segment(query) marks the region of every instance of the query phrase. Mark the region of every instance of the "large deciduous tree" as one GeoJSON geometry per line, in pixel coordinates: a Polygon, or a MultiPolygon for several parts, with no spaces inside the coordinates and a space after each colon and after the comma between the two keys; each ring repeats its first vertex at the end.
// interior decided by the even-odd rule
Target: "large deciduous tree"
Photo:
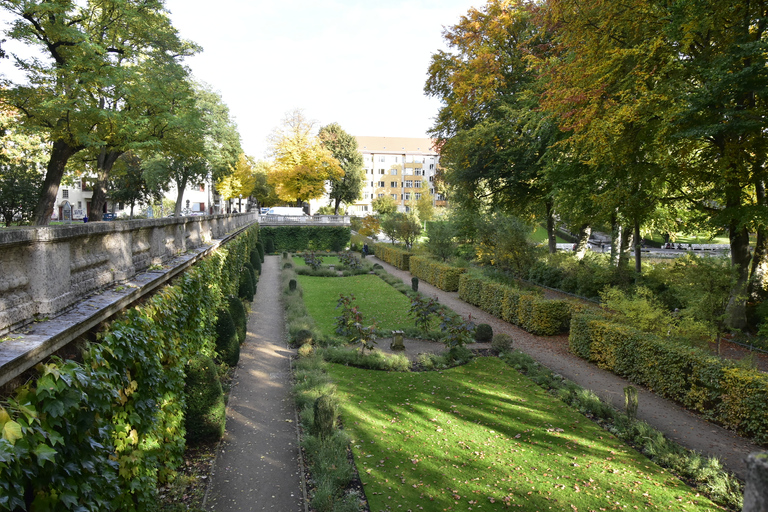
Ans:
{"type": "MultiPolygon", "coordinates": [[[[0,90],[0,101],[17,109],[21,114],[21,122],[30,129],[44,132],[51,145],[44,182],[34,215],[34,222],[39,225],[47,225],[53,211],[58,188],[70,157],[87,148],[109,147],[109,138],[121,130],[132,131],[121,114],[125,113],[123,84],[139,83],[132,74],[152,59],[151,50],[167,36],[178,42],[161,0],[105,0],[81,2],[66,0],[52,2],[41,0],[2,0],[0,7],[17,17],[7,35],[31,46],[42,55],[26,58],[15,55],[17,65],[25,74],[25,84],[10,84],[0,90]]],[[[171,56],[179,46],[161,48],[160,52],[171,56]]]]}
{"type": "Polygon", "coordinates": [[[342,177],[330,180],[330,187],[329,196],[333,202],[335,215],[337,215],[341,203],[349,204],[361,199],[365,176],[363,165],[363,157],[358,148],[357,140],[351,135],[344,131],[339,124],[333,123],[321,128],[318,135],[322,143],[338,161],[344,173],[342,177]]]}
{"type": "Polygon", "coordinates": [[[326,190],[326,181],[343,179],[344,171],[339,162],[314,133],[314,123],[306,119],[301,110],[294,110],[286,115],[282,125],[274,130],[270,137],[269,152],[273,162],[270,172],[270,182],[281,200],[289,202],[295,201],[299,205],[308,200],[322,197],[326,190]]]}

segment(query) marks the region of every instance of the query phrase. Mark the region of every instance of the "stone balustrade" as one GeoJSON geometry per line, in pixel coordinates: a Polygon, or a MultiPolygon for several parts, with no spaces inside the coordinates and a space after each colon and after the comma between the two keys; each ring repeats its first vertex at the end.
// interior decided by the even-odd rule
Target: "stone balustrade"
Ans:
{"type": "Polygon", "coordinates": [[[0,229],[0,336],[35,319],[54,316],[86,297],[104,288],[126,280],[154,265],[161,265],[179,255],[209,243],[258,220],[258,214],[221,215],[87,223],[58,226],[9,228],[0,229]]]}

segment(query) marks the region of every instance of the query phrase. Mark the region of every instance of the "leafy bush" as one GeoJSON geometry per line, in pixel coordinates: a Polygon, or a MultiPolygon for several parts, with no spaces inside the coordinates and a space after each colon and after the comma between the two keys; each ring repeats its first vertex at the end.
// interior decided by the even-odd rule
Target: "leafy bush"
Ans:
{"type": "Polygon", "coordinates": [[[260,262],[263,263],[264,261],[264,257],[265,251],[264,244],[262,240],[258,240],[257,244],[256,245],[256,250],[258,251],[259,257],[260,262]]]}
{"type": "Polygon", "coordinates": [[[411,256],[409,266],[410,272],[415,276],[445,291],[457,291],[459,286],[459,277],[467,270],[464,268],[460,268],[424,257],[416,256],[411,256]]]}
{"type": "Polygon", "coordinates": [[[251,303],[255,294],[255,293],[252,275],[248,269],[244,268],[243,269],[240,276],[240,284],[238,290],[238,297],[251,303]]]}
{"type": "Polygon", "coordinates": [[[374,370],[395,371],[405,372],[410,371],[411,364],[409,359],[404,354],[390,354],[377,350],[364,355],[356,350],[344,347],[328,347],[316,351],[325,361],[374,370]]]}
{"type": "Polygon", "coordinates": [[[374,247],[376,256],[383,261],[392,265],[401,270],[409,271],[410,267],[410,259],[412,253],[404,249],[388,244],[375,244],[374,247]]]}
{"type": "Polygon", "coordinates": [[[491,341],[493,337],[493,331],[492,327],[488,324],[483,323],[477,325],[475,329],[475,340],[482,343],[491,341]]]}
{"type": "Polygon", "coordinates": [[[536,259],[537,249],[530,237],[532,231],[531,226],[516,217],[497,212],[490,216],[478,216],[475,221],[476,237],[475,247],[478,262],[485,265],[492,265],[498,268],[510,270],[516,275],[524,275],[536,259]]]}
{"type": "Polygon", "coordinates": [[[251,250],[249,258],[250,263],[254,269],[260,272],[261,270],[261,259],[259,254],[257,250],[253,249],[255,250],[251,250]]]}
{"type": "Polygon", "coordinates": [[[245,306],[239,297],[230,296],[226,298],[229,313],[236,327],[238,338],[240,343],[244,343],[245,339],[247,326],[247,319],[245,306]]]}
{"type": "Polygon", "coordinates": [[[270,254],[272,254],[276,252],[275,250],[275,246],[274,241],[272,238],[266,240],[265,247],[265,253],[270,254]]]}
{"type": "Polygon", "coordinates": [[[254,293],[255,294],[257,290],[258,276],[257,272],[256,274],[256,269],[249,263],[251,262],[247,262],[244,264],[244,268],[248,270],[250,273],[253,285],[254,293]]]}
{"type": "Polygon", "coordinates": [[[349,227],[319,226],[281,226],[277,227],[261,226],[258,237],[266,243],[271,239],[276,251],[302,251],[310,249],[310,241],[315,250],[327,250],[335,252],[341,251],[349,244],[351,233],[349,227]]]}
{"type": "Polygon", "coordinates": [[[227,309],[220,309],[217,313],[217,318],[215,330],[216,334],[216,350],[221,361],[231,367],[236,366],[239,360],[240,350],[240,343],[236,327],[231,315],[227,309]]]}
{"type": "Polygon", "coordinates": [[[314,401],[313,416],[313,429],[312,434],[324,439],[333,435],[338,415],[338,405],[335,399],[330,395],[321,395],[314,401]]]}
{"type": "Polygon", "coordinates": [[[185,420],[186,436],[187,441],[192,444],[205,441],[214,441],[220,439],[224,432],[225,422],[225,407],[224,396],[214,361],[209,357],[200,355],[192,358],[186,366],[185,390],[186,398],[185,420]]]}
{"type": "Polygon", "coordinates": [[[511,350],[513,343],[512,337],[504,333],[498,333],[493,336],[491,343],[491,349],[495,352],[500,354],[511,350]]]}

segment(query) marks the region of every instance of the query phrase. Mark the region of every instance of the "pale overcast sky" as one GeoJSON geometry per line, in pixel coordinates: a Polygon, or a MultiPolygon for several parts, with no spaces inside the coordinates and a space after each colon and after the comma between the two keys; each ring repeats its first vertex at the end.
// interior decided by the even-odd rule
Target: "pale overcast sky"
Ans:
{"type": "Polygon", "coordinates": [[[310,0],[166,0],[172,21],[183,37],[201,45],[205,51],[187,61],[196,78],[209,84],[222,95],[238,125],[246,153],[259,159],[264,157],[269,133],[279,125],[287,112],[296,108],[304,109],[306,116],[322,125],[337,122],[352,135],[425,137],[439,106],[438,100],[424,97],[423,90],[431,54],[445,46],[441,35],[444,26],[454,25],[471,6],[485,4],[476,0],[335,0],[318,2],[310,0]]]}

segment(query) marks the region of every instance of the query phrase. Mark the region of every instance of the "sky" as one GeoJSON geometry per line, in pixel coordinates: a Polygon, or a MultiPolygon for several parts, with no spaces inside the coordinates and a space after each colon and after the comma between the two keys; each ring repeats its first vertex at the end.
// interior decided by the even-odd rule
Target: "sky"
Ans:
{"type": "Polygon", "coordinates": [[[452,26],[474,5],[485,4],[476,0],[332,0],[319,2],[308,0],[166,0],[172,22],[183,38],[191,40],[203,47],[203,52],[186,61],[196,79],[208,84],[222,96],[239,128],[245,153],[257,159],[265,158],[268,136],[293,109],[303,109],[306,118],[317,122],[317,127],[336,122],[349,134],[363,136],[426,137],[440,106],[439,99],[425,97],[423,91],[431,55],[441,49],[446,49],[442,36],[443,27],[452,26]]]}

